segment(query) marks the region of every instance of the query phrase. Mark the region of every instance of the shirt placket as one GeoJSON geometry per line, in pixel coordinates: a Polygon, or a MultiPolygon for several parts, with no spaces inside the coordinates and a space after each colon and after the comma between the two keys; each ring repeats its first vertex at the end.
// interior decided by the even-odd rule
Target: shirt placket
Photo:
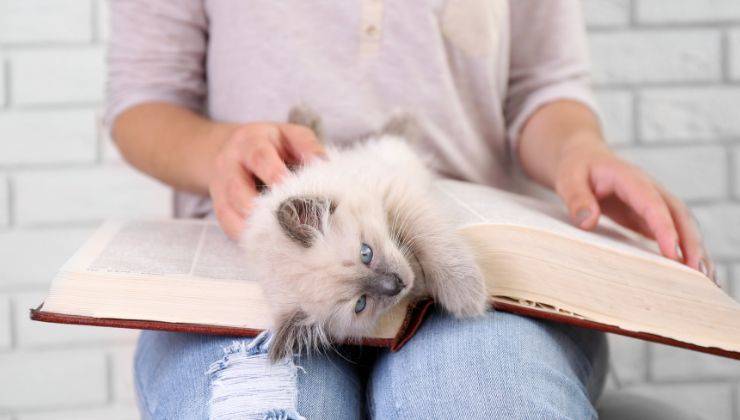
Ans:
{"type": "Polygon", "coordinates": [[[361,39],[360,51],[363,56],[375,54],[379,49],[382,32],[383,0],[362,0],[362,8],[360,41],[361,39]]]}

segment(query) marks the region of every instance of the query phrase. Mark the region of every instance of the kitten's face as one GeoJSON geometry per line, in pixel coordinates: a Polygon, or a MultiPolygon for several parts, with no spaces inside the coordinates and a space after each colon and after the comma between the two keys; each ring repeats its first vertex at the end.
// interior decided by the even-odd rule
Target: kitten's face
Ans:
{"type": "Polygon", "coordinates": [[[418,265],[410,250],[401,247],[391,231],[391,226],[397,223],[378,200],[356,197],[345,197],[341,201],[323,197],[299,196],[283,201],[275,213],[279,231],[263,235],[259,248],[267,250],[263,258],[270,258],[272,278],[262,282],[268,297],[278,310],[273,348],[313,347],[324,342],[328,337],[337,338],[357,337],[371,333],[382,313],[403,298],[413,288],[418,265]]]}

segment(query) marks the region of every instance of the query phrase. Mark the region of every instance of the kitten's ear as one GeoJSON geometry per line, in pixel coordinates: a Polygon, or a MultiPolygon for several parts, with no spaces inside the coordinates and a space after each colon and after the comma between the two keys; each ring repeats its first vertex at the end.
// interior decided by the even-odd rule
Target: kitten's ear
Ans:
{"type": "Polygon", "coordinates": [[[318,234],[323,232],[325,217],[333,213],[336,206],[334,202],[329,198],[318,196],[294,196],[283,201],[279,206],[276,212],[276,217],[283,231],[292,239],[304,247],[309,248],[318,234]]]}
{"type": "Polygon", "coordinates": [[[400,137],[404,139],[413,145],[419,144],[423,135],[423,131],[420,122],[413,114],[406,112],[395,112],[386,122],[378,134],[381,135],[392,135],[400,137]]]}
{"type": "Polygon", "coordinates": [[[319,141],[323,143],[324,138],[323,127],[321,119],[314,110],[304,105],[299,105],[290,109],[288,117],[288,122],[291,124],[301,125],[310,128],[314,133],[319,141]]]}
{"type": "Polygon", "coordinates": [[[274,363],[293,355],[295,351],[299,352],[304,348],[309,336],[309,327],[306,322],[308,316],[302,309],[297,309],[288,313],[279,316],[273,332],[273,337],[269,347],[269,358],[274,363]]]}

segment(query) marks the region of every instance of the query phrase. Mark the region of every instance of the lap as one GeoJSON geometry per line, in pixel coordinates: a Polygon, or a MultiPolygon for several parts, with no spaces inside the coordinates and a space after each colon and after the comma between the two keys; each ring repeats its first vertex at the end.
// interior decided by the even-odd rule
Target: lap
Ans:
{"type": "Polygon", "coordinates": [[[492,312],[481,318],[473,320],[457,320],[435,309],[412,339],[398,353],[382,352],[375,363],[368,386],[368,396],[370,411],[374,418],[548,418],[596,418],[593,404],[600,393],[605,372],[606,346],[604,335],[597,332],[545,322],[501,312],[492,312]]]}
{"type": "MultiPolygon", "coordinates": [[[[340,355],[333,353],[296,358],[293,382],[287,384],[296,391],[295,411],[306,418],[361,418],[363,411],[366,378],[368,409],[374,418],[595,418],[593,403],[598,396],[603,382],[606,346],[603,334],[498,312],[473,320],[457,320],[435,309],[412,339],[398,352],[366,350],[365,354],[340,355]],[[363,370],[365,362],[371,367],[363,370]]],[[[194,419],[209,418],[214,372],[222,372],[223,366],[237,366],[246,359],[228,360],[223,349],[234,348],[235,338],[146,331],[141,334],[136,354],[135,371],[137,393],[144,418],[173,418],[194,419]]],[[[254,381],[254,395],[233,405],[236,419],[245,406],[258,402],[278,412],[291,407],[266,404],[270,398],[258,393],[274,375],[263,364],[262,369],[243,370],[223,383],[254,381]]],[[[246,387],[233,392],[244,398],[246,387]]],[[[243,347],[251,340],[235,340],[243,347]]]]}
{"type": "Polygon", "coordinates": [[[268,376],[277,377],[279,372],[264,364],[258,369],[232,371],[230,377],[219,376],[226,368],[242,366],[246,359],[224,358],[229,349],[245,348],[251,340],[237,340],[232,337],[219,337],[191,334],[145,331],[140,336],[136,352],[135,369],[136,388],[140,409],[144,418],[161,419],[206,419],[216,403],[223,408],[229,398],[246,403],[242,406],[229,404],[235,411],[229,413],[220,408],[223,418],[248,418],[244,413],[252,404],[271,409],[277,419],[280,413],[296,412],[307,418],[359,418],[362,412],[363,388],[359,375],[357,365],[334,353],[297,358],[295,362],[294,377],[283,377],[293,383],[276,384],[279,393],[293,386],[297,397],[293,407],[278,406],[270,407],[269,399],[275,395],[257,394],[245,400],[240,393],[263,389],[267,392],[270,387],[268,376]],[[212,400],[212,387],[220,378],[226,387],[234,387],[232,392],[221,387],[219,397],[212,400]],[[253,388],[244,387],[246,381],[254,381],[253,388]]]}

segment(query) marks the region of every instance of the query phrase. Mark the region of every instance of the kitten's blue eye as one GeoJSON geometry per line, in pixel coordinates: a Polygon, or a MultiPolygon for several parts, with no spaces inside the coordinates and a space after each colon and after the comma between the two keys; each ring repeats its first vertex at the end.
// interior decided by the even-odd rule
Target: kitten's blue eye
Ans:
{"type": "Polygon", "coordinates": [[[354,309],[355,313],[359,313],[363,311],[365,309],[366,305],[366,295],[361,295],[359,299],[357,301],[354,309]]]}
{"type": "Polygon", "coordinates": [[[360,254],[361,260],[364,264],[368,264],[372,261],[373,257],[373,252],[372,248],[368,245],[364,243],[361,245],[360,254]]]}

